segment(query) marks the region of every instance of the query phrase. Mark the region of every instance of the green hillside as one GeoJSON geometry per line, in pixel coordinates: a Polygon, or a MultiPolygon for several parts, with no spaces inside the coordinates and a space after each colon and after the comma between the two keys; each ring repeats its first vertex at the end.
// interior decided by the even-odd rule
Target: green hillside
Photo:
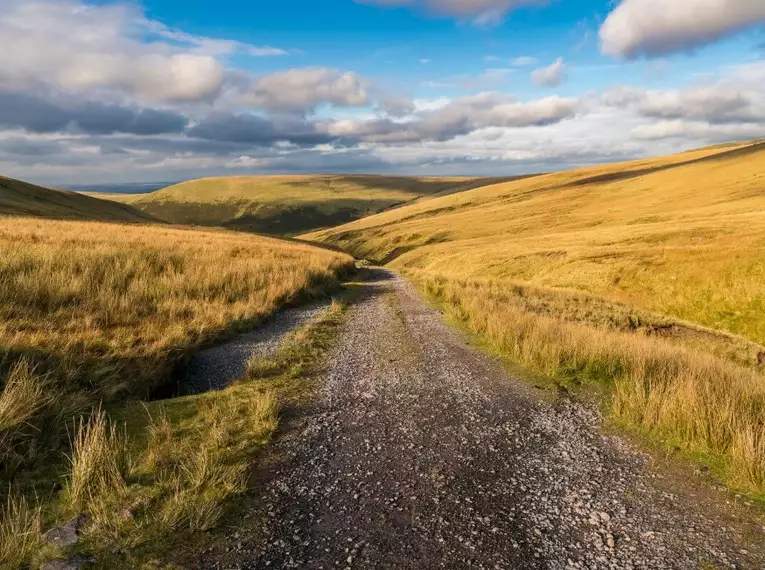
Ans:
{"type": "Polygon", "coordinates": [[[150,215],[172,223],[209,226],[220,226],[238,230],[273,234],[292,235],[348,222],[429,196],[449,194],[508,180],[508,178],[418,177],[357,175],[306,175],[302,176],[263,176],[210,178],[189,181],[147,194],[92,194],[95,196],[129,204],[150,215]]]}
{"type": "Polygon", "coordinates": [[[43,187],[10,178],[0,177],[0,215],[31,216],[61,219],[139,222],[152,221],[152,217],[127,205],[99,199],[70,191],[43,187]]]}

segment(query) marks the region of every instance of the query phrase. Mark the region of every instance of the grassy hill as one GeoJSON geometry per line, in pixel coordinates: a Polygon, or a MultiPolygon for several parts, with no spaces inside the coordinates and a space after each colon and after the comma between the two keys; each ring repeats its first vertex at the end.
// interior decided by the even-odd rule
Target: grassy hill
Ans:
{"type": "MultiPolygon", "coordinates": [[[[103,568],[144,568],[157,550],[176,551],[186,543],[198,544],[222,514],[225,500],[246,490],[245,473],[276,428],[278,404],[294,399],[290,384],[271,371],[268,383],[253,373],[225,389],[163,401],[146,399],[156,387],[171,381],[175,367],[203,345],[249,329],[287,304],[328,294],[354,266],[350,256],[294,241],[218,230],[196,230],[163,225],[67,221],[16,216],[2,219],[0,235],[0,568],[38,568],[43,561],[65,555],[59,548],[42,544],[41,531],[66,522],[80,512],[90,513],[78,547],[96,555],[103,568]],[[129,553],[115,554],[115,548],[129,546],[129,553]],[[130,517],[123,515],[127,504],[132,509],[130,517]]],[[[311,331],[301,331],[306,353],[297,353],[304,372],[322,347],[311,344],[311,331]]]]}
{"type": "Polygon", "coordinates": [[[658,448],[697,461],[722,481],[762,499],[765,493],[765,143],[753,143],[698,150],[674,156],[558,173],[485,187],[400,208],[305,237],[337,245],[358,256],[386,263],[407,273],[456,322],[479,336],[490,349],[538,374],[539,382],[552,382],[560,391],[595,390],[613,424],[625,427],[658,448]]]}
{"type": "Polygon", "coordinates": [[[0,215],[11,215],[32,216],[61,219],[140,222],[152,221],[152,217],[127,205],[99,199],[70,191],[47,188],[9,178],[0,177],[0,215]]]}
{"type": "Polygon", "coordinates": [[[92,194],[98,197],[125,203],[157,218],[173,223],[208,226],[220,226],[232,229],[274,234],[291,235],[340,224],[427,196],[449,194],[505,180],[500,179],[373,176],[369,175],[308,175],[304,176],[268,176],[211,178],[189,181],[147,194],[92,194]]]}
{"type": "Polygon", "coordinates": [[[550,287],[574,289],[736,333],[758,342],[765,341],[765,142],[751,145],[705,149],[667,157],[563,172],[489,186],[401,208],[306,236],[343,247],[356,255],[401,268],[422,270],[431,273],[515,280],[550,287]]]}

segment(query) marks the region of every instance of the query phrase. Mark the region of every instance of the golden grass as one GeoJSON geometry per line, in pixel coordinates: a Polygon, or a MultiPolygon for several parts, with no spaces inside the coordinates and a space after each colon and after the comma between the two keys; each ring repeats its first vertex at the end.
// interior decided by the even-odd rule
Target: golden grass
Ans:
{"type": "Polygon", "coordinates": [[[444,302],[451,316],[464,323],[499,351],[528,368],[568,383],[596,382],[613,389],[609,410],[619,422],[659,440],[682,446],[687,453],[706,454],[721,458],[725,466],[721,476],[735,486],[759,492],[765,490],[765,376],[754,370],[656,337],[620,331],[608,326],[597,327],[592,323],[569,321],[554,314],[544,315],[521,303],[507,302],[508,296],[496,283],[455,279],[433,278],[423,274],[413,274],[428,294],[444,302]]]}
{"type": "Polygon", "coordinates": [[[109,397],[117,393],[144,391],[169,358],[227,331],[247,327],[267,316],[286,303],[321,293],[336,281],[336,274],[350,266],[349,257],[305,245],[218,231],[199,232],[155,226],[129,226],[92,223],[56,222],[17,218],[0,218],[0,349],[5,360],[24,355],[64,367],[66,376],[109,397]]]}
{"type": "Polygon", "coordinates": [[[22,359],[13,365],[6,380],[4,389],[0,395],[0,433],[16,428],[31,421],[35,415],[51,401],[51,395],[46,393],[41,379],[35,374],[31,365],[26,360],[22,359]]]}
{"type": "MultiPolygon", "coordinates": [[[[207,529],[217,521],[228,498],[242,489],[248,453],[267,442],[276,426],[275,395],[253,385],[170,402],[167,413],[147,402],[152,418],[142,411],[140,400],[169,379],[174,366],[205,343],[251,328],[286,304],[323,295],[338,286],[340,277],[354,267],[350,256],[296,242],[214,230],[201,231],[179,228],[0,217],[0,478],[0,498],[9,500],[12,528],[26,521],[20,497],[44,496],[45,518],[61,521],[84,511],[92,515],[84,531],[88,547],[100,551],[100,545],[148,545],[154,537],[161,545],[174,531],[207,529]],[[125,421],[111,422],[106,413],[120,417],[132,410],[129,433],[123,430],[125,421]],[[70,446],[68,470],[61,460],[70,446]],[[57,483],[63,483],[63,492],[55,493],[57,483]]],[[[28,549],[14,545],[13,549],[28,560],[28,549]]]]}
{"type": "Polygon", "coordinates": [[[410,177],[359,175],[306,175],[302,176],[245,176],[208,178],[184,182],[155,192],[144,194],[93,194],[100,198],[122,202],[161,219],[175,223],[227,227],[242,230],[288,235],[339,224],[426,196],[446,194],[480,186],[503,180],[455,177],[410,177]]]}
{"type": "Polygon", "coordinates": [[[41,544],[42,519],[40,507],[31,507],[23,497],[15,497],[9,496],[4,504],[0,509],[0,568],[7,570],[18,570],[39,548],[41,544]]]}
{"type": "Polygon", "coordinates": [[[549,287],[570,288],[743,336],[756,343],[765,343],[765,144],[745,147],[707,149],[664,158],[552,174],[481,188],[400,208],[306,237],[338,245],[358,256],[389,263],[396,268],[421,270],[445,275],[508,279],[549,287]]]}

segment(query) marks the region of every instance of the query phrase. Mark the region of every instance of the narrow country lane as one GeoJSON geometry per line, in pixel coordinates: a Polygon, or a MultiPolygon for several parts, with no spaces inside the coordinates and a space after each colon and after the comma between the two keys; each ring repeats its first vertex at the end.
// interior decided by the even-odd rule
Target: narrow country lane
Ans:
{"type": "Polygon", "coordinates": [[[542,401],[532,388],[513,378],[494,360],[465,345],[461,335],[444,325],[438,312],[428,307],[405,280],[386,270],[375,270],[366,294],[352,307],[343,335],[330,358],[317,402],[301,436],[283,444],[286,458],[271,479],[266,495],[267,537],[261,549],[245,553],[244,568],[332,568],[419,569],[439,568],[564,569],[633,569],[764,568],[761,550],[744,544],[727,508],[716,509],[711,496],[669,490],[671,484],[647,468],[648,458],[617,437],[602,435],[596,409],[564,399],[553,405],[542,401]]]}

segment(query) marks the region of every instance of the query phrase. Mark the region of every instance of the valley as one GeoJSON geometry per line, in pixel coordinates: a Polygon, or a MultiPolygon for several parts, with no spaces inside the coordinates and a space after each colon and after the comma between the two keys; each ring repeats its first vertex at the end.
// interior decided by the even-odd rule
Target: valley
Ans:
{"type": "Polygon", "coordinates": [[[449,179],[374,177],[269,177],[195,181],[142,196],[91,196],[7,181],[0,188],[0,375],[0,466],[4,485],[0,553],[8,568],[34,568],[60,562],[105,568],[241,568],[327,566],[424,568],[473,566],[686,568],[721,567],[759,568],[765,560],[765,543],[760,536],[765,492],[765,338],[761,319],[765,145],[755,142],[708,148],[665,157],[513,179],[449,179]],[[77,537],[65,545],[46,538],[49,529],[77,537]],[[676,529],[691,520],[694,531],[676,529]]]}

